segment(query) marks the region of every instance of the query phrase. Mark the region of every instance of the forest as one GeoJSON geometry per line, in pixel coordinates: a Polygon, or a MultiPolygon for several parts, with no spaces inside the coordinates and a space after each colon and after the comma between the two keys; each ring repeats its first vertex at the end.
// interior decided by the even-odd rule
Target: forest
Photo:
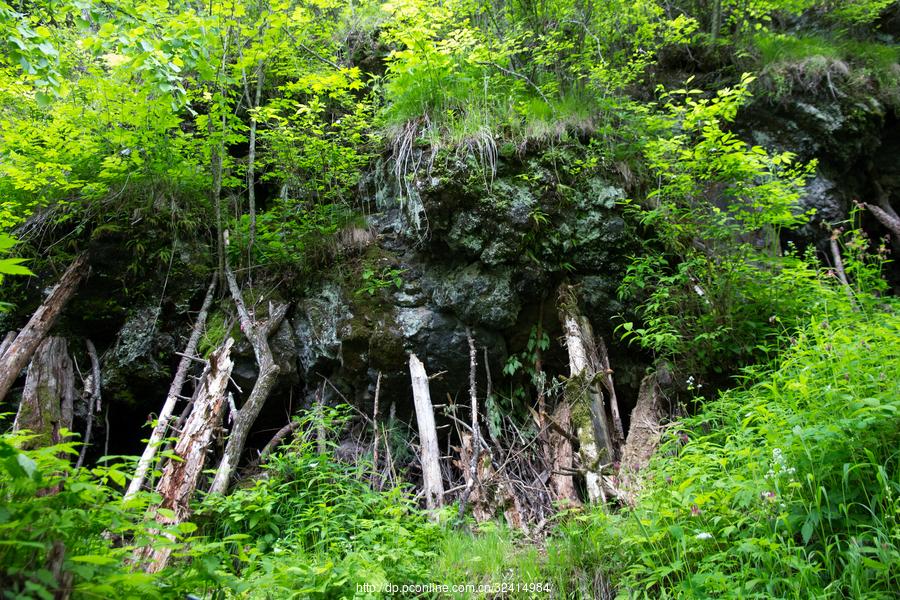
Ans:
{"type": "Polygon", "coordinates": [[[900,597],[900,20],[900,2],[883,0],[0,0],[0,597],[11,600],[123,599],[614,598],[887,599],[900,597]]]}

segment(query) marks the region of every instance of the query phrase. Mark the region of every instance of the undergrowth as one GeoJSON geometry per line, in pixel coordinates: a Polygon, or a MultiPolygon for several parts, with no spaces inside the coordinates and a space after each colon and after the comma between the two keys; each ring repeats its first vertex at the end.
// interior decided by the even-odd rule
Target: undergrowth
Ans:
{"type": "Polygon", "coordinates": [[[891,598],[900,593],[900,461],[897,433],[900,429],[900,319],[897,302],[859,295],[855,308],[837,293],[792,337],[791,344],[774,363],[745,368],[740,386],[707,403],[696,415],[669,425],[659,452],[644,475],[647,486],[635,507],[613,515],[599,510],[576,516],[564,523],[552,547],[563,550],[578,570],[605,565],[624,597],[646,598],[699,597],[760,598],[891,598]]]}
{"type": "Polygon", "coordinates": [[[833,97],[861,97],[874,95],[894,105],[900,101],[900,45],[823,34],[795,35],[768,33],[755,36],[753,42],[760,61],[761,81],[776,100],[784,99],[794,93],[812,92],[833,97]]]}

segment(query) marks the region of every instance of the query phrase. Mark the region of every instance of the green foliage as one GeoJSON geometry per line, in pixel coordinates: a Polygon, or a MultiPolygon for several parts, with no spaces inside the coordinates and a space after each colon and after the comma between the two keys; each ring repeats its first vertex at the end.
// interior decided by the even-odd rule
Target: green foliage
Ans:
{"type": "MultiPolygon", "coordinates": [[[[33,273],[21,263],[26,262],[26,259],[18,258],[2,258],[0,261],[0,284],[2,284],[4,276],[9,275],[33,275],[33,273]]],[[[8,253],[16,244],[16,240],[7,234],[0,233],[0,255],[8,253]]]]}
{"type": "Polygon", "coordinates": [[[73,441],[28,451],[19,449],[31,436],[24,432],[0,435],[0,583],[6,598],[52,598],[60,583],[53,571],[70,578],[76,597],[97,597],[153,598],[161,596],[152,576],[130,570],[124,565],[136,547],[151,540],[151,523],[143,521],[141,508],[147,505],[148,497],[138,496],[126,506],[122,502],[120,489],[131,466],[113,462],[90,469],[72,469],[69,459],[79,454],[73,441]]]}
{"type": "Polygon", "coordinates": [[[683,374],[726,373],[747,362],[808,309],[808,303],[815,294],[815,272],[793,256],[779,257],[779,229],[799,224],[806,218],[796,208],[804,179],[815,165],[794,166],[792,153],[770,154],[762,148],[750,146],[725,129],[749,94],[752,77],[744,76],[739,87],[720,89],[714,97],[704,98],[699,90],[681,90],[663,94],[672,132],[647,144],[646,155],[659,183],[642,205],[626,201],[626,212],[646,230],[644,253],[633,258],[619,291],[620,298],[638,300],[639,325],[627,321],[619,327],[624,336],[676,366],[683,374]]]}
{"type": "Polygon", "coordinates": [[[403,280],[402,276],[406,269],[385,266],[379,271],[369,267],[363,269],[361,276],[362,284],[354,293],[356,295],[366,294],[371,297],[373,296],[380,290],[391,288],[398,290],[402,289],[403,285],[403,280]]]}
{"type": "Polygon", "coordinates": [[[865,97],[875,93],[880,97],[895,104],[900,100],[900,76],[898,72],[900,53],[898,46],[835,35],[793,35],[769,33],[755,36],[753,42],[760,59],[761,82],[775,99],[785,98],[796,92],[811,92],[832,97],[844,94],[865,97]]]}
{"type": "Polygon", "coordinates": [[[250,229],[249,215],[243,215],[233,225],[234,243],[228,247],[233,262],[251,253],[251,262],[275,270],[298,273],[307,273],[335,253],[335,235],[343,227],[353,221],[355,215],[345,204],[302,202],[289,199],[277,202],[272,208],[258,215],[254,247],[249,251],[250,229]]]}
{"type": "MultiPolygon", "coordinates": [[[[851,597],[888,598],[900,593],[900,582],[894,569],[900,558],[900,465],[897,444],[900,389],[894,373],[900,365],[900,322],[895,305],[858,295],[856,310],[836,292],[794,336],[791,345],[774,364],[745,369],[742,387],[725,393],[670,429],[650,468],[640,475],[647,485],[635,508],[614,516],[595,510],[562,530],[587,542],[576,558],[581,565],[606,565],[626,597],[851,597]]],[[[560,550],[571,551],[563,535],[560,550]]]]}
{"type": "Polygon", "coordinates": [[[518,532],[501,523],[489,521],[479,524],[477,532],[451,530],[445,531],[430,570],[430,581],[456,585],[472,585],[475,591],[451,593],[445,597],[457,599],[470,598],[491,598],[504,595],[499,591],[504,584],[516,592],[507,595],[518,598],[546,598],[550,589],[544,570],[543,560],[537,548],[518,532]],[[477,586],[494,587],[495,593],[486,592],[478,593],[477,586]]]}
{"type": "Polygon", "coordinates": [[[404,0],[383,5],[390,18],[382,29],[382,40],[392,47],[384,87],[387,104],[385,118],[402,133],[411,121],[436,148],[446,141],[453,147],[475,141],[480,136],[503,138],[557,136],[569,126],[584,128],[589,121],[587,108],[609,95],[639,81],[661,47],[684,42],[695,24],[682,16],[668,20],[656,2],[607,2],[591,6],[563,3],[493,5],[468,1],[436,3],[425,0],[404,0]]]}
{"type": "Polygon", "coordinates": [[[334,458],[334,445],[329,441],[323,454],[314,432],[324,430],[328,436],[341,429],[348,411],[325,408],[320,414],[312,413],[303,418],[296,441],[274,457],[265,465],[264,476],[228,496],[207,496],[198,513],[201,532],[209,536],[210,543],[193,547],[192,555],[198,557],[213,580],[243,598],[291,597],[316,598],[355,597],[357,584],[405,583],[424,579],[427,564],[434,555],[433,542],[440,531],[416,510],[409,493],[401,486],[384,493],[373,491],[366,479],[367,463],[348,464],[334,458]]]}

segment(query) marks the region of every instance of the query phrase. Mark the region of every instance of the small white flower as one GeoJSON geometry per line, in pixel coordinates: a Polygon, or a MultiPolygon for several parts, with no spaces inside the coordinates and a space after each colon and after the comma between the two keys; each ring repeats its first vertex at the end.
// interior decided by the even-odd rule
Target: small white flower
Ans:
{"type": "Polygon", "coordinates": [[[697,534],[696,534],[695,538],[699,540],[706,540],[713,539],[713,535],[707,532],[701,532],[697,534]]]}

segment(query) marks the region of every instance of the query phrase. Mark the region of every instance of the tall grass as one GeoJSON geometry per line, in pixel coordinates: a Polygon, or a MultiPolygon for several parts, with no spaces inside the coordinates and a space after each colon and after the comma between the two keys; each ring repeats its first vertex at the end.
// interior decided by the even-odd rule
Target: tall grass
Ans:
{"type": "Polygon", "coordinates": [[[829,93],[834,96],[876,93],[891,102],[900,100],[900,45],[822,35],[792,35],[767,33],[754,37],[754,45],[759,58],[759,68],[772,87],[773,93],[780,98],[786,96],[798,88],[829,93]]]}
{"type": "Polygon", "coordinates": [[[660,451],[646,473],[647,487],[635,508],[613,515],[598,511],[564,525],[551,551],[567,556],[578,569],[602,564],[611,570],[623,597],[834,598],[888,598],[900,595],[900,376],[900,303],[871,303],[856,312],[838,297],[809,321],[774,365],[746,369],[741,388],[726,392],[695,415],[671,426],[660,451]],[[585,542],[574,550],[573,537],[585,542]]]}

